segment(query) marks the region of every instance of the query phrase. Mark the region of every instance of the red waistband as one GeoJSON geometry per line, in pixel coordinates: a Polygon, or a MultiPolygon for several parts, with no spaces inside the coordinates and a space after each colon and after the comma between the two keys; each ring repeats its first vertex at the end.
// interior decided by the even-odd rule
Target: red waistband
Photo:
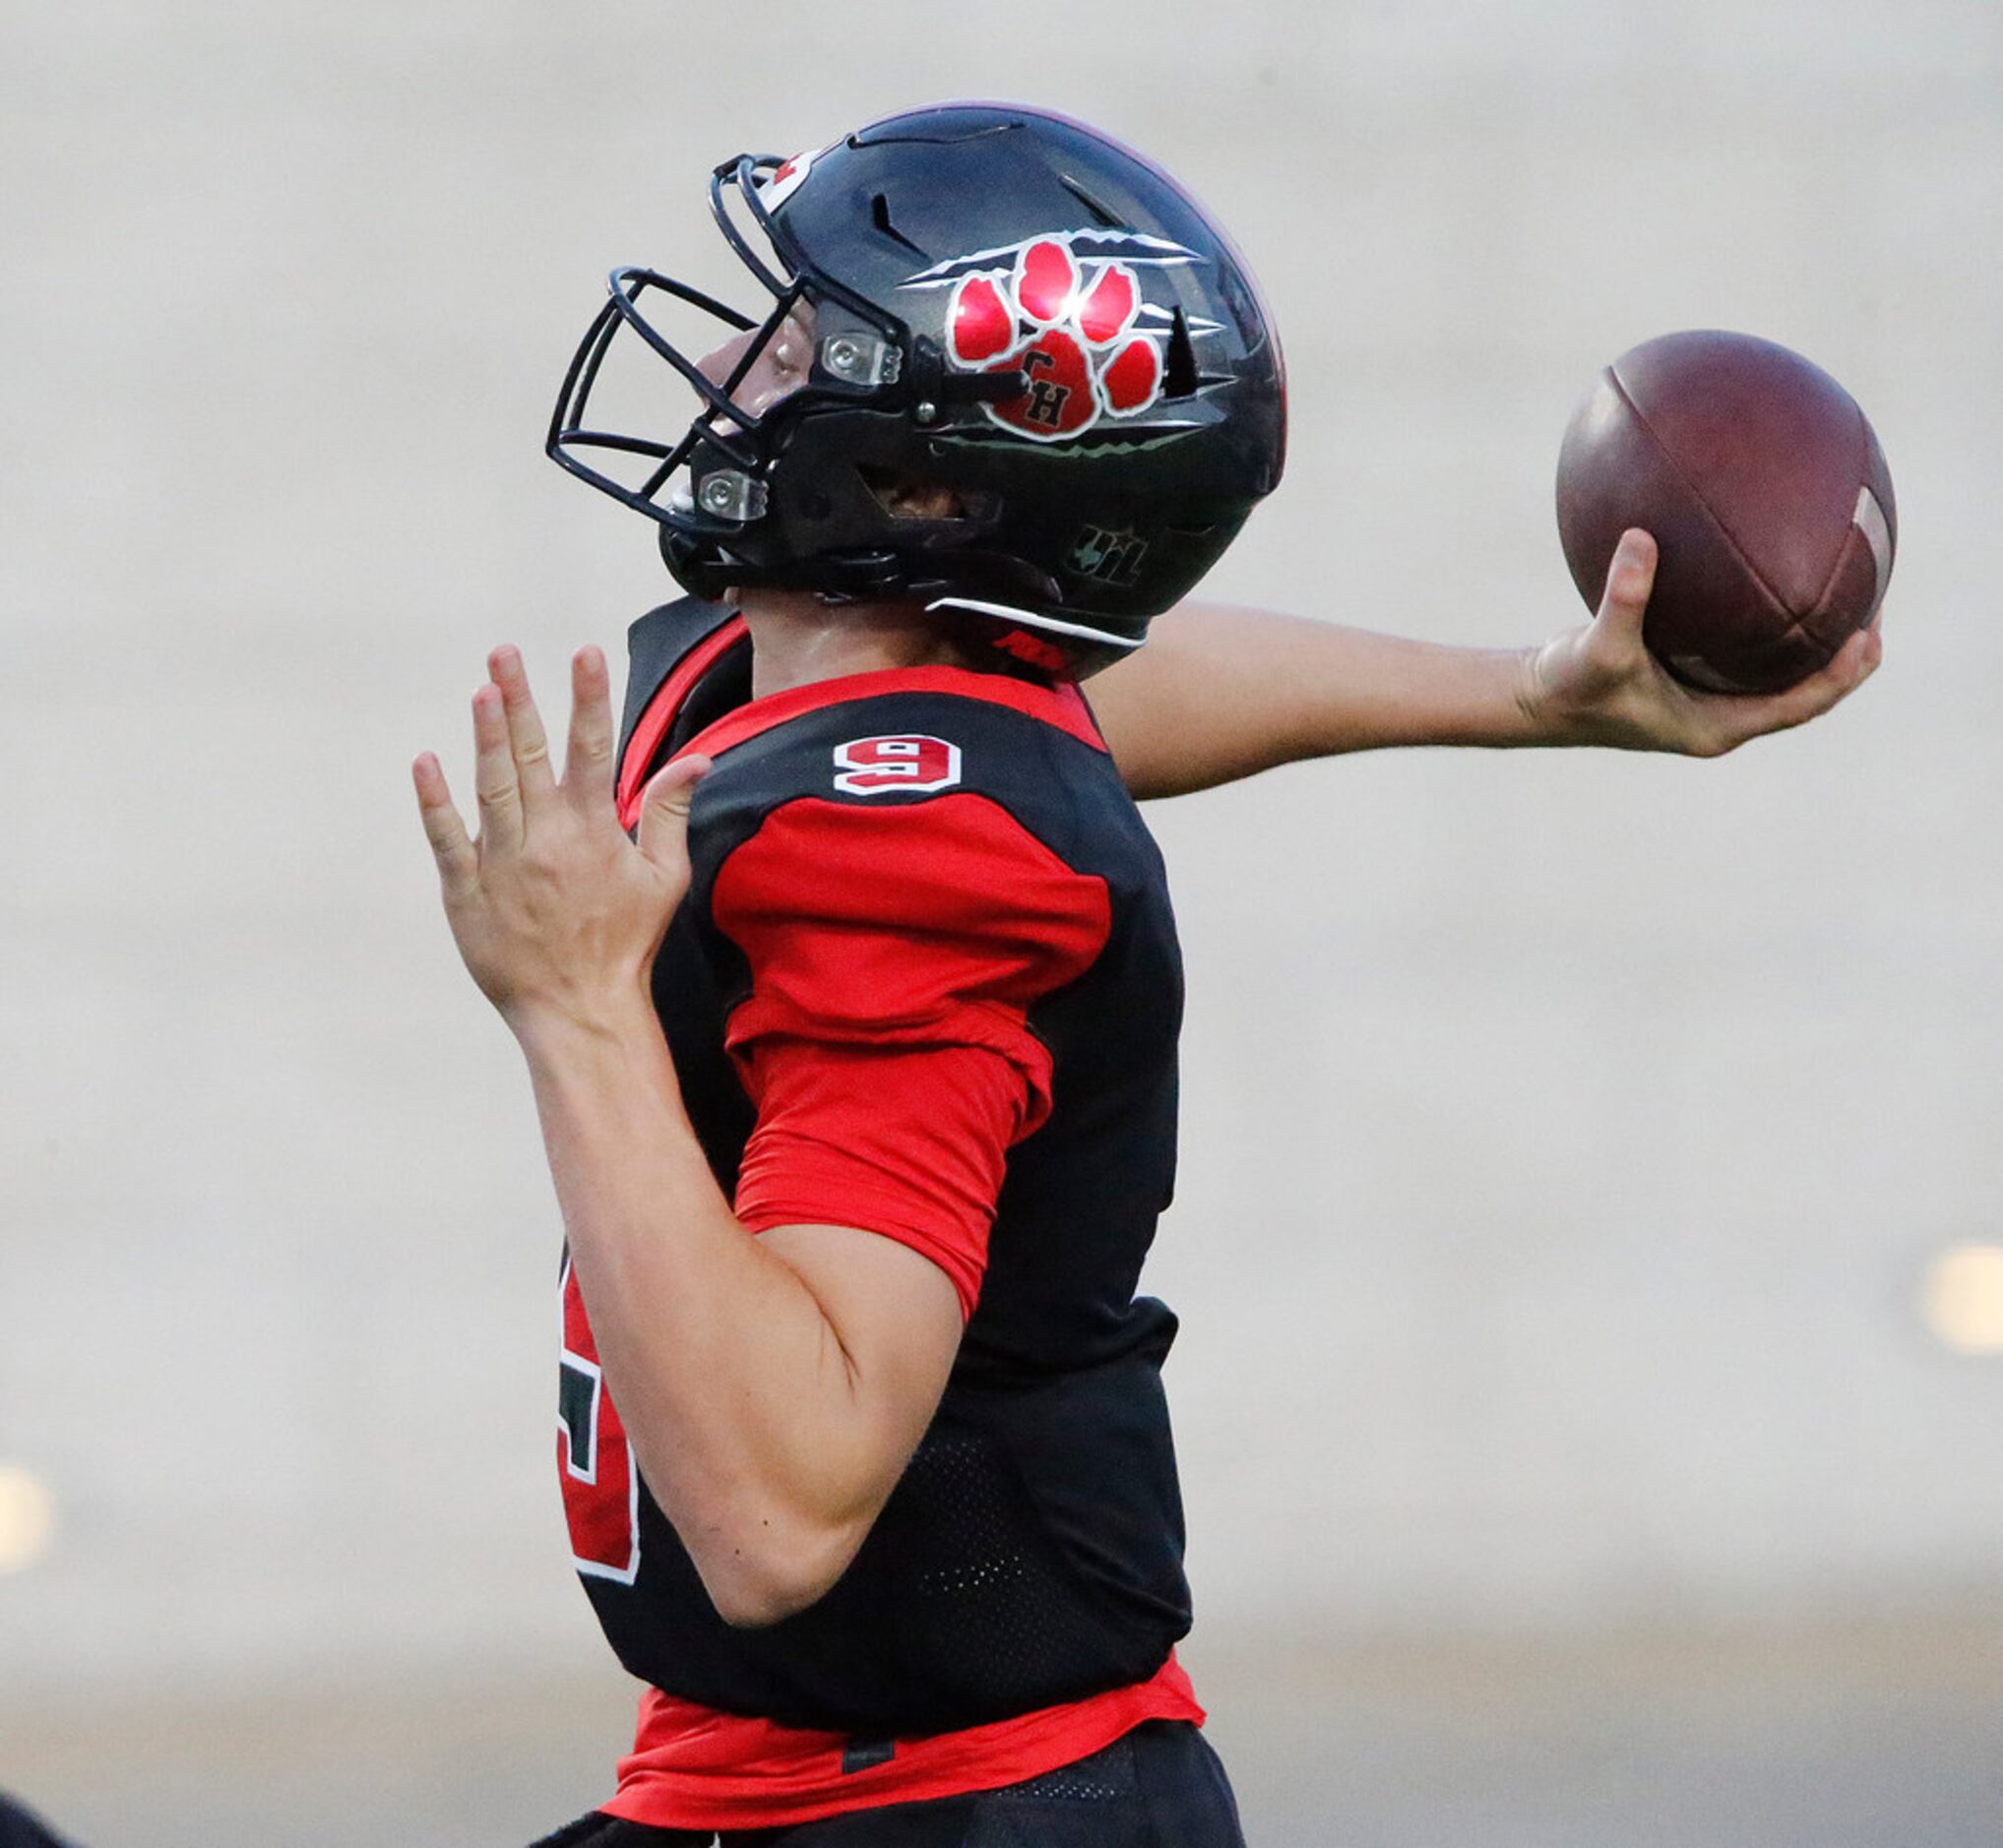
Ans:
{"type": "Polygon", "coordinates": [[[1201,1725],[1206,1716],[1172,1652],[1159,1671],[1143,1683],[966,1730],[896,1741],[886,1756],[838,1733],[805,1731],[700,1706],[649,1689],[642,1698],[635,1748],[619,1766],[619,1790],[603,1811],[625,1819],[666,1828],[732,1829],[791,1825],[849,1811],[1004,1787],[1087,1757],[1150,1719],[1175,1719],[1201,1725]]]}

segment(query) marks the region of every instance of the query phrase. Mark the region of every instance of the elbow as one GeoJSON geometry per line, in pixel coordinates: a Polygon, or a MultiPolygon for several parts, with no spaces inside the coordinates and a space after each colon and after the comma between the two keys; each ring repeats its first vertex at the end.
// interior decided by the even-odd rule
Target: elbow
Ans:
{"type": "Polygon", "coordinates": [[[740,1630],[768,1629],[812,1607],[834,1583],[810,1581],[804,1575],[764,1566],[753,1566],[738,1558],[726,1569],[703,1572],[704,1585],[717,1612],[726,1626],[740,1630]]]}
{"type": "Polygon", "coordinates": [[[704,1586],[720,1618],[732,1629],[766,1629],[802,1613],[820,1601],[846,1571],[867,1529],[814,1528],[764,1521],[755,1534],[719,1541],[700,1554],[691,1549],[704,1586]]]}
{"type": "Polygon", "coordinates": [[[713,1604],[724,1624],[734,1630],[761,1630],[771,1628],[812,1607],[828,1587],[809,1587],[770,1582],[746,1583],[732,1580],[718,1584],[711,1592],[713,1604]]]}

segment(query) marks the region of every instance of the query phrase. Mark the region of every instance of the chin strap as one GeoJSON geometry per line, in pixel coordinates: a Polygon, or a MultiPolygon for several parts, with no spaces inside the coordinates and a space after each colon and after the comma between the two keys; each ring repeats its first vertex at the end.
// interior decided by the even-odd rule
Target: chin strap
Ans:
{"type": "Polygon", "coordinates": [[[1032,382],[1029,374],[1019,368],[975,373],[959,372],[948,366],[938,342],[921,335],[914,339],[912,362],[906,372],[905,389],[914,420],[923,425],[937,420],[941,406],[982,402],[1004,402],[1026,395],[1032,382]]]}

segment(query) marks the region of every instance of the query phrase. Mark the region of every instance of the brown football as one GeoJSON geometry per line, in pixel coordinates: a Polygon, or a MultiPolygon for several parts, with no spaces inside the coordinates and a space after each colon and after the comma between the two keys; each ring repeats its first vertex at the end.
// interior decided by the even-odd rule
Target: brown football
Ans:
{"type": "Polygon", "coordinates": [[[1656,537],[1660,557],[1643,633],[1650,648],[1679,679],[1721,691],[1773,691],[1792,684],[1824,665],[1880,605],[1893,569],[1898,523],[1891,479],[1875,434],[1855,401],[1832,377],[1784,346],[1738,333],[1695,331],[1665,335],[1633,347],[1601,372],[1565,432],[1557,473],[1557,518],[1568,567],[1588,607],[1596,607],[1621,530],[1640,525],[1656,537]]]}

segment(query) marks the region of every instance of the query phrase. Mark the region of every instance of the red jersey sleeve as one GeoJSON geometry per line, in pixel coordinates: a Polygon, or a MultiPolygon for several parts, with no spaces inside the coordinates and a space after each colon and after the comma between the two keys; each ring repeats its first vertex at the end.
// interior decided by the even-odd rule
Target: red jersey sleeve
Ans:
{"type": "Polygon", "coordinates": [[[753,1231],[787,1223],[845,1224],[883,1233],[916,1249],[949,1273],[969,1314],[976,1298],[1008,1147],[1039,1126],[1050,1109],[1050,1057],[1026,1018],[1033,1004],[1082,975],[1102,952],[1111,923],[1104,881],[1074,871],[993,800],[968,792],[880,808],[812,797],[783,804],[723,862],[713,887],[711,918],[747,958],[751,992],[730,1016],[725,1040],[759,1116],[741,1166],[736,1212],[753,1231]]]}

